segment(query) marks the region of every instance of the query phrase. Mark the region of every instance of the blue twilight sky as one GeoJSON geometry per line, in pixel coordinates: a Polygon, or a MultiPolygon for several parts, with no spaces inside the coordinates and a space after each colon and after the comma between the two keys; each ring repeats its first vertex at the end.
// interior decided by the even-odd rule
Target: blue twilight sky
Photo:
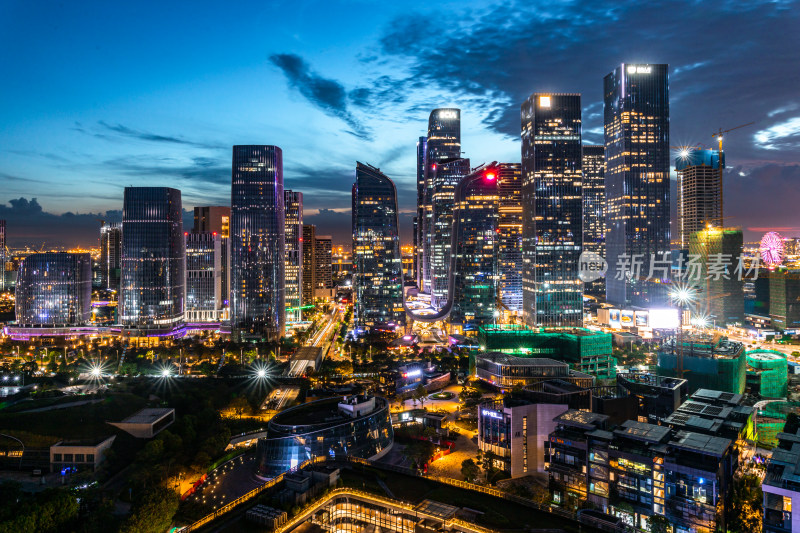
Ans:
{"type": "Polygon", "coordinates": [[[435,107],[456,106],[462,109],[462,146],[474,166],[487,161],[520,161],[519,104],[532,92],[546,90],[583,93],[584,142],[602,143],[602,78],[621,62],[670,63],[672,145],[711,143],[713,130],[757,122],[728,136],[725,210],[729,224],[743,226],[751,240],[769,228],[800,236],[800,8],[794,1],[508,1],[396,2],[295,0],[288,2],[39,2],[4,0],[0,4],[0,215],[8,221],[9,243],[90,244],[97,241],[97,217],[119,218],[124,185],[166,185],[182,189],[185,210],[195,205],[230,204],[230,150],[233,144],[275,144],[283,148],[285,187],[305,192],[305,218],[344,243],[349,239],[350,193],[356,160],[378,166],[397,182],[404,238],[409,236],[415,200],[415,141],[425,132],[428,113],[435,107]]]}

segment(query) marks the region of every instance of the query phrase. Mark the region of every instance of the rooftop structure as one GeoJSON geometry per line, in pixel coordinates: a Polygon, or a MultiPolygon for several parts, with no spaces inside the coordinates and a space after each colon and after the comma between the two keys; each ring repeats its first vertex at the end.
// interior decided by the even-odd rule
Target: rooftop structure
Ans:
{"type": "Polygon", "coordinates": [[[567,363],[548,358],[524,358],[498,352],[479,353],[475,357],[476,373],[477,377],[502,388],[511,388],[518,385],[524,386],[529,385],[538,381],[556,378],[574,382],[585,387],[593,386],[594,379],[592,376],[570,369],[567,363]]]}
{"type": "Polygon", "coordinates": [[[638,417],[640,421],[646,421],[652,423],[658,423],[670,415],[684,402],[688,395],[688,382],[684,379],[656,375],[649,373],[626,373],[616,375],[618,389],[626,390],[630,394],[637,397],[639,401],[638,417]]]}
{"type": "Polygon", "coordinates": [[[172,408],[146,408],[139,411],[119,422],[110,422],[108,423],[138,438],[152,438],[175,421],[175,410],[172,408]]]}
{"type": "Polygon", "coordinates": [[[751,393],[759,395],[763,398],[785,398],[788,390],[788,363],[786,355],[780,352],[771,350],[752,350],[745,353],[747,366],[746,373],[747,388],[751,393]]]}
{"type": "Polygon", "coordinates": [[[742,343],[731,341],[720,335],[694,335],[684,339],[679,345],[674,339],[663,344],[658,353],[658,375],[672,377],[682,377],[688,380],[690,392],[703,388],[740,394],[745,391],[746,365],[744,347],[742,343]],[[678,357],[682,357],[684,376],[678,376],[678,357]]]}
{"type": "Polygon", "coordinates": [[[753,440],[755,436],[752,427],[753,407],[744,405],[744,395],[727,392],[703,389],[699,389],[673,413],[663,420],[664,424],[674,429],[687,430],[703,434],[719,436],[736,441],[740,439],[753,440]]]}

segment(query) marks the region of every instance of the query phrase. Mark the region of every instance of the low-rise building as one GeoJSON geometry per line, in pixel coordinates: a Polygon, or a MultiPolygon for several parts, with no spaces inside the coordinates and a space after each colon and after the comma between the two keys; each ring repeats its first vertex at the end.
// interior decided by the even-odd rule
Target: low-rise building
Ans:
{"type": "Polygon", "coordinates": [[[485,454],[493,454],[495,467],[508,473],[514,478],[534,474],[545,474],[544,447],[549,435],[555,428],[554,418],[568,410],[568,406],[564,404],[533,403],[525,399],[508,395],[501,400],[482,403],[479,407],[478,420],[478,447],[485,454]]]}
{"type": "Polygon", "coordinates": [[[767,464],[766,474],[762,484],[763,496],[763,533],[800,533],[800,511],[793,513],[793,507],[800,507],[800,428],[794,433],[778,433],[778,446],[773,450],[772,455],[767,464]]]}
{"type": "Polygon", "coordinates": [[[116,435],[92,440],[70,441],[60,441],[50,447],[50,471],[66,473],[66,469],[72,472],[87,469],[96,470],[105,458],[105,452],[113,445],[116,435]]]}
{"type": "Polygon", "coordinates": [[[137,412],[120,422],[107,422],[110,424],[138,438],[152,438],[175,421],[175,410],[172,408],[146,408],[137,412]]]}
{"type": "Polygon", "coordinates": [[[719,526],[724,529],[729,506],[729,490],[736,464],[736,454],[733,440],[630,420],[610,431],[607,427],[608,416],[571,410],[556,418],[556,429],[550,434],[545,456],[553,501],[558,505],[571,510],[582,507],[584,502],[589,502],[604,512],[620,518],[630,526],[647,530],[650,518],[655,515],[665,516],[673,525],[675,533],[712,533],[719,526]]]}
{"type": "Polygon", "coordinates": [[[754,441],[756,437],[753,422],[754,408],[745,404],[745,397],[740,394],[733,394],[728,392],[700,389],[693,394],[672,414],[663,420],[663,424],[677,430],[683,430],[723,437],[735,441],[754,441]]]}
{"type": "Polygon", "coordinates": [[[656,375],[649,373],[626,373],[617,375],[617,388],[626,391],[638,399],[638,421],[658,424],[678,409],[688,396],[688,382],[684,379],[656,375]]]}
{"type": "Polygon", "coordinates": [[[477,353],[475,357],[476,377],[503,389],[509,389],[519,386],[527,386],[543,380],[557,379],[572,382],[582,387],[591,387],[594,383],[594,377],[575,370],[571,370],[567,363],[548,358],[541,358],[519,357],[499,352],[477,353]]]}

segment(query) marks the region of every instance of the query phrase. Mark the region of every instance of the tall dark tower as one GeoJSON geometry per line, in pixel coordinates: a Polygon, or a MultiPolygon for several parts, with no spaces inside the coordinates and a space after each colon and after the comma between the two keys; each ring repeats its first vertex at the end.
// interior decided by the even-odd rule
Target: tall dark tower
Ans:
{"type": "Polygon", "coordinates": [[[432,201],[434,184],[433,180],[437,165],[443,161],[461,158],[461,143],[460,110],[452,108],[433,109],[429,117],[428,132],[425,157],[424,189],[421,243],[423,248],[422,275],[422,284],[420,288],[426,292],[431,292],[432,266],[432,251],[434,226],[432,201]]]}
{"type": "Polygon", "coordinates": [[[284,197],[281,149],[277,146],[253,145],[233,146],[231,218],[231,246],[232,279],[231,326],[234,339],[278,340],[283,336],[285,324],[285,296],[284,292],[285,256],[284,197]]]}
{"type": "Polygon", "coordinates": [[[402,325],[405,321],[402,299],[403,278],[399,239],[396,188],[393,182],[377,168],[357,162],[356,177],[352,192],[353,258],[354,264],[355,320],[356,326],[371,326],[378,322],[393,322],[402,325]]]}
{"type": "MultiPolygon", "coordinates": [[[[593,252],[602,257],[606,257],[605,244],[605,214],[606,210],[605,189],[605,168],[604,145],[583,145],[583,244],[585,252],[593,252]]],[[[605,279],[601,278],[584,284],[584,293],[595,296],[605,296],[605,279]]]]}
{"type": "Polygon", "coordinates": [[[497,183],[498,193],[498,218],[497,225],[498,249],[497,253],[498,271],[498,295],[503,312],[508,313],[507,318],[522,316],[522,228],[523,216],[521,198],[521,163],[499,163],[497,183]]]}
{"type": "Polygon", "coordinates": [[[303,193],[289,190],[284,190],[285,215],[285,290],[286,320],[290,322],[296,322],[301,320],[302,297],[303,245],[303,193]]]}
{"type": "Polygon", "coordinates": [[[622,64],[604,78],[604,126],[606,169],[605,174],[607,207],[606,220],[606,248],[609,271],[606,277],[606,298],[609,303],[639,307],[663,306],[668,303],[670,232],[670,174],[668,64],[622,64]],[[639,274],[632,268],[623,268],[635,264],[642,265],[639,274]],[[620,270],[628,270],[629,274],[618,275],[620,270]],[[650,263],[653,256],[658,263],[650,263]],[[653,279],[649,279],[652,267],[653,279]]]}
{"type": "Polygon", "coordinates": [[[122,233],[121,301],[120,319],[123,327],[130,330],[130,336],[144,336],[168,334],[183,324],[184,318],[185,294],[185,239],[183,230],[181,192],[175,189],[163,187],[125,187],[124,194],[122,233]]]}
{"type": "Polygon", "coordinates": [[[582,300],[583,283],[578,276],[579,257],[582,249],[583,221],[581,127],[580,94],[534,93],[522,106],[522,195],[523,217],[523,318],[528,326],[560,327],[582,326],[582,300]]]}
{"type": "Polygon", "coordinates": [[[417,211],[413,221],[413,245],[414,249],[413,264],[413,276],[420,288],[422,285],[422,258],[423,254],[422,239],[423,222],[425,214],[424,200],[425,196],[425,160],[427,148],[427,137],[421,136],[418,140],[416,148],[417,168],[417,211]]]}

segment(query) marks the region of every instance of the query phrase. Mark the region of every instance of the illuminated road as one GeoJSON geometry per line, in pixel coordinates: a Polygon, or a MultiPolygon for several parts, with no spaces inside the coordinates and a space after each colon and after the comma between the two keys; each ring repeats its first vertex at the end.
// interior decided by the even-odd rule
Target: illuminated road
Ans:
{"type": "MultiPolygon", "coordinates": [[[[328,317],[327,322],[317,330],[306,345],[308,347],[320,348],[322,352],[320,361],[324,361],[333,343],[337,330],[338,321],[343,311],[337,306],[328,317]]],[[[288,369],[286,370],[285,375],[289,377],[298,377],[304,375],[309,365],[308,360],[300,359],[291,361],[288,369]]]]}

